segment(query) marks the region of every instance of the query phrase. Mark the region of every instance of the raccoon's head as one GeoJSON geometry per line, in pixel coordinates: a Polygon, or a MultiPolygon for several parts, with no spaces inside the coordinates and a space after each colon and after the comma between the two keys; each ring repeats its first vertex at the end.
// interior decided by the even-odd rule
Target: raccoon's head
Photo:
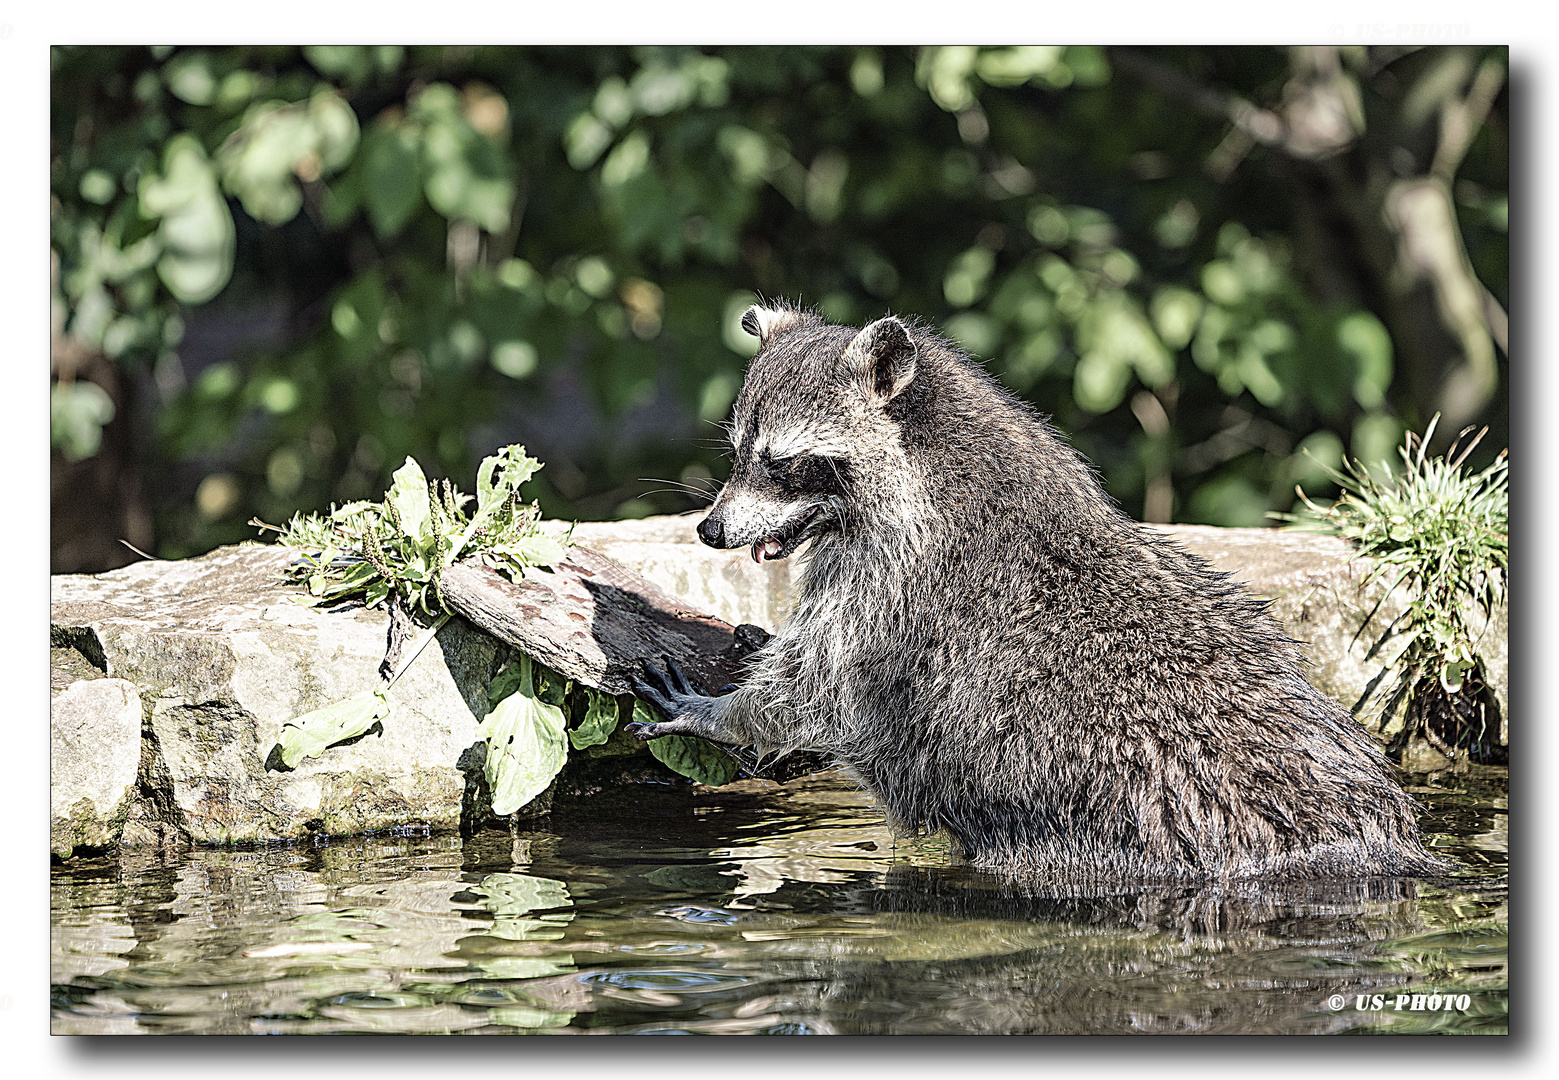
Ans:
{"type": "Polygon", "coordinates": [[[749,547],[756,562],[787,557],[805,541],[854,528],[903,506],[909,473],[897,425],[889,415],[889,404],[913,383],[917,367],[917,346],[903,322],[889,316],[860,329],[828,325],[819,316],[787,307],[751,307],[743,316],[742,327],[760,339],[760,348],[750,364],[730,425],[734,461],[728,481],[697,531],[702,542],[720,548],[749,547]]]}

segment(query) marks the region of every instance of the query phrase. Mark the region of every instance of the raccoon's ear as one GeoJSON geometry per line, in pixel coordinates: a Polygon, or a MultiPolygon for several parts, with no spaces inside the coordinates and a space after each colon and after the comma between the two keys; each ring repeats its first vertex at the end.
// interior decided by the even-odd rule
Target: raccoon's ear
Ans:
{"type": "Polygon", "coordinates": [[[745,332],[759,338],[765,344],[775,332],[800,323],[800,317],[797,312],[785,309],[766,308],[755,305],[746,310],[741,318],[740,325],[745,332]]]}
{"type": "Polygon", "coordinates": [[[843,362],[865,379],[875,396],[884,401],[891,399],[903,391],[914,378],[917,365],[917,349],[905,326],[898,318],[889,316],[868,325],[849,344],[842,355],[843,362]]]}

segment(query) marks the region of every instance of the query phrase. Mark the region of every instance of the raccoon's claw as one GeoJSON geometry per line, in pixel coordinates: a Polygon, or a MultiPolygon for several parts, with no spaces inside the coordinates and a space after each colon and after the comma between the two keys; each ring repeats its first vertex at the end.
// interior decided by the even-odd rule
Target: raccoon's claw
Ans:
{"type": "Polygon", "coordinates": [[[694,695],[698,693],[691,685],[686,675],[673,659],[666,657],[666,669],[670,677],[671,688],[674,692],[685,695],[694,695]]]}
{"type": "MultiPolygon", "coordinates": [[[[675,661],[667,656],[664,671],[644,659],[640,661],[647,680],[630,675],[630,681],[638,694],[660,707],[664,701],[668,706],[675,697],[704,696],[692,686],[686,674],[675,661]]],[[[662,712],[672,716],[676,710],[663,708],[662,712]]]]}
{"type": "Polygon", "coordinates": [[[670,674],[661,670],[646,660],[641,660],[645,678],[629,675],[629,682],[635,694],[649,703],[667,718],[675,718],[680,711],[675,699],[681,696],[691,696],[693,692],[681,670],[668,657],[667,664],[670,674]]]}
{"type": "Polygon", "coordinates": [[[650,683],[634,675],[629,675],[628,680],[631,688],[635,696],[647,702],[664,715],[670,716],[674,711],[665,690],[659,686],[650,683]]]}
{"type": "Polygon", "coordinates": [[[670,734],[694,734],[713,738],[713,731],[704,715],[712,698],[694,687],[687,675],[677,663],[668,657],[664,659],[664,669],[641,659],[643,677],[630,673],[627,680],[635,694],[667,719],[657,723],[634,722],[626,726],[631,734],[641,741],[670,734]]]}

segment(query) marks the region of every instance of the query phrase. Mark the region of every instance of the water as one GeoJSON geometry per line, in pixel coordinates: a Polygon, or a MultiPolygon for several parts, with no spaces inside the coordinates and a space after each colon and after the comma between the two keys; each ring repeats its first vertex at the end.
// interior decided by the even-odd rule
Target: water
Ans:
{"type": "Polygon", "coordinates": [[[778,786],[751,781],[718,791],[648,786],[561,804],[539,831],[458,836],[376,836],[328,843],[83,860],[53,870],[54,1033],[834,1033],[1425,1032],[1504,1033],[1507,1011],[1506,805],[1504,780],[1451,778],[1412,789],[1426,807],[1425,833],[1467,868],[1455,881],[1430,884],[1385,880],[1280,887],[1122,889],[1088,894],[1010,882],[958,867],[940,840],[894,840],[869,800],[834,773],[778,786]]]}

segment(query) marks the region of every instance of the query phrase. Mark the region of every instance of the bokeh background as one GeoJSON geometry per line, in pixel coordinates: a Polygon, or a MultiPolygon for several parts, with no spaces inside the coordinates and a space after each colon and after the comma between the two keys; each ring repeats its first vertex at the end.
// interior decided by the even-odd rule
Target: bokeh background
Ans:
{"type": "Polygon", "coordinates": [[[1505,48],[1455,47],[219,47],[67,47],[52,52],[52,571],[98,571],[139,559],[120,540],[159,557],[183,557],[258,535],[249,523],[379,495],[406,456],[468,488],[482,455],[517,441],[546,464],[530,491],[550,516],[588,520],[694,509],[727,468],[719,429],[755,344],[737,323],[755,296],[789,298],[855,324],[890,311],[936,324],[1053,420],[1094,463],[1123,509],[1144,520],[1255,526],[1294,506],[1296,485],[1321,498],[1343,454],[1389,463],[1403,434],[1441,413],[1440,445],[1471,423],[1490,427],[1475,464],[1508,445],[1508,56],[1505,48]]]}

